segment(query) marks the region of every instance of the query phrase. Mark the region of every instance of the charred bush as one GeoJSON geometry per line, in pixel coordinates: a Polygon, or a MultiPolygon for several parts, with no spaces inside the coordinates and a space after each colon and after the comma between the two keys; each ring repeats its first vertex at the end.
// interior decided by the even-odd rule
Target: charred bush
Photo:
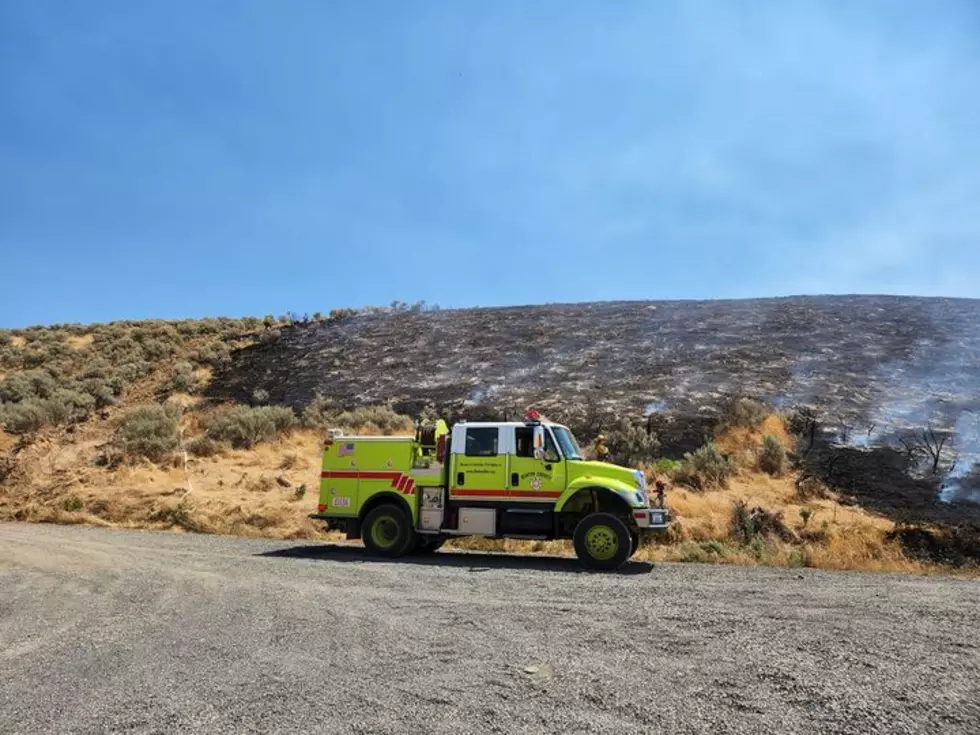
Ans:
{"type": "Polygon", "coordinates": [[[750,544],[756,537],[775,537],[787,542],[797,540],[794,534],[783,521],[782,514],[766,510],[760,507],[749,508],[745,502],[740,500],[733,504],[729,525],[729,537],[734,541],[743,545],[750,544]]]}
{"type": "Polygon", "coordinates": [[[961,567],[980,565],[980,527],[956,527],[945,529],[933,529],[917,526],[898,525],[886,535],[886,541],[898,541],[906,555],[924,562],[961,567]]]}
{"type": "Polygon", "coordinates": [[[688,453],[692,453],[711,440],[718,423],[715,417],[691,413],[664,413],[649,414],[647,421],[647,432],[657,436],[660,443],[660,454],[669,459],[681,460],[688,453]]]}

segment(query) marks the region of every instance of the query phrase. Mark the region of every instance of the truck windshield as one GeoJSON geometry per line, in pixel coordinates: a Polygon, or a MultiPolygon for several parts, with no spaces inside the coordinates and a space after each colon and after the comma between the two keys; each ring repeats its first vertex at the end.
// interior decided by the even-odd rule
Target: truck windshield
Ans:
{"type": "Polygon", "coordinates": [[[578,460],[582,459],[581,451],[577,442],[571,432],[566,427],[553,426],[552,430],[564,456],[567,459],[578,460]]]}

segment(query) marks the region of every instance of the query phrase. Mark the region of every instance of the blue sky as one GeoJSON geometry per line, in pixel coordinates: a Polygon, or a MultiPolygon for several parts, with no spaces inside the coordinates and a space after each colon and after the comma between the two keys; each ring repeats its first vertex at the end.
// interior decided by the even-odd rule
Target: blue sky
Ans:
{"type": "Polygon", "coordinates": [[[1,0],[0,25],[0,326],[138,318],[306,312],[403,300],[459,306],[607,299],[748,297],[808,293],[891,293],[980,297],[980,4],[969,2],[625,2],[424,0],[375,2],[166,0],[72,2],[1,0]]]}

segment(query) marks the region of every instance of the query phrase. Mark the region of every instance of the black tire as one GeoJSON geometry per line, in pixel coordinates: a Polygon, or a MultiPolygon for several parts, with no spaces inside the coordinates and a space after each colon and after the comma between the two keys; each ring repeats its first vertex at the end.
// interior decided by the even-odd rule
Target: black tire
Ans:
{"type": "Polygon", "coordinates": [[[415,545],[414,552],[420,554],[426,554],[433,553],[439,549],[445,543],[446,539],[441,537],[436,537],[423,534],[417,534],[417,540],[415,545]]]}
{"type": "Polygon", "coordinates": [[[630,558],[636,554],[640,547],[640,543],[641,541],[639,532],[630,530],[631,545],[631,549],[630,558]]]}
{"type": "Polygon", "coordinates": [[[579,522],[574,531],[573,538],[576,553],[581,563],[589,569],[608,571],[616,569],[623,565],[632,554],[633,546],[629,527],[618,517],[609,513],[592,513],[579,522]]]}
{"type": "Polygon", "coordinates": [[[382,504],[367,512],[362,525],[362,537],[365,547],[372,552],[385,556],[394,557],[403,555],[414,546],[416,534],[406,513],[402,508],[394,504],[382,504]]]}

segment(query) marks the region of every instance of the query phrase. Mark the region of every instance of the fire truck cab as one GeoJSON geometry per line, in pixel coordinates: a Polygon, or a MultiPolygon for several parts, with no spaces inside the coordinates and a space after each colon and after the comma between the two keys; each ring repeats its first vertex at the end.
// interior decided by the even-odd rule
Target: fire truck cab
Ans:
{"type": "Polygon", "coordinates": [[[643,471],[585,459],[572,432],[563,425],[543,421],[532,411],[522,422],[461,422],[449,428],[442,420],[431,426],[417,426],[415,436],[395,437],[332,436],[325,441],[318,508],[311,517],[325,520],[329,529],[345,531],[348,539],[361,539],[370,551],[389,556],[434,551],[449,538],[474,535],[492,538],[571,539],[578,557],[589,569],[616,569],[637,551],[643,533],[663,531],[670,524],[670,513],[661,503],[651,503],[643,471]]]}

